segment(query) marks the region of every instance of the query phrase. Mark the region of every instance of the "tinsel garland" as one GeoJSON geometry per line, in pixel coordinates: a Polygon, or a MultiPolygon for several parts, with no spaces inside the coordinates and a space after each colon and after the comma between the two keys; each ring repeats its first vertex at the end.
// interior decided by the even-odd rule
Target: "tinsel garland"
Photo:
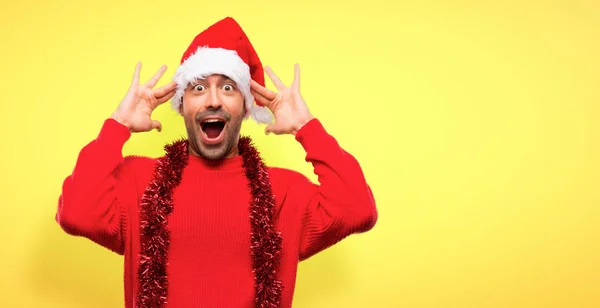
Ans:
{"type": "MultiPolygon", "coordinates": [[[[139,289],[136,299],[136,307],[151,308],[162,308],[168,297],[168,283],[167,266],[170,237],[168,226],[168,218],[174,207],[172,196],[174,189],[180,184],[183,170],[188,162],[188,139],[181,139],[165,146],[166,155],[158,159],[154,174],[142,198],[140,234],[141,246],[138,271],[139,289]]],[[[276,279],[276,272],[279,264],[282,241],[281,235],[275,228],[273,218],[275,203],[266,166],[260,157],[260,153],[253,147],[250,137],[240,137],[238,148],[243,160],[243,165],[252,197],[250,203],[249,213],[251,225],[251,246],[250,252],[255,283],[255,302],[257,308],[279,308],[283,286],[282,282],[276,279]]]]}
{"type": "Polygon", "coordinates": [[[276,269],[279,264],[282,241],[280,233],[276,231],[273,220],[275,201],[271,188],[268,171],[258,152],[252,145],[249,137],[242,137],[239,143],[240,152],[243,159],[243,165],[249,184],[252,197],[250,204],[251,238],[251,253],[256,295],[255,302],[259,308],[276,308],[280,306],[280,300],[283,287],[282,282],[276,279],[276,269]]]}

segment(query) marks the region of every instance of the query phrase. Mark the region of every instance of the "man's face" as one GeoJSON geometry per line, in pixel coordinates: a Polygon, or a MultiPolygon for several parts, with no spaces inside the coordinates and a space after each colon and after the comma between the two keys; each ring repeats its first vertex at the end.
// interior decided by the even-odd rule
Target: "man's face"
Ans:
{"type": "Polygon", "coordinates": [[[194,154],[208,159],[215,160],[234,157],[238,154],[237,146],[244,114],[244,98],[234,81],[225,76],[219,75],[212,75],[204,79],[195,81],[187,87],[183,96],[183,102],[180,106],[180,110],[184,118],[190,144],[190,151],[194,154]]]}

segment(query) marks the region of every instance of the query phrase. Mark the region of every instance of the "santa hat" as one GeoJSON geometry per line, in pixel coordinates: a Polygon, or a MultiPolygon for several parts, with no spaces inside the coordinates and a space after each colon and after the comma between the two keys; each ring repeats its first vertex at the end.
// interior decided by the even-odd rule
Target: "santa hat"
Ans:
{"type": "Polygon", "coordinates": [[[247,36],[238,23],[230,16],[215,23],[196,36],[182,56],[180,65],[177,70],[173,79],[177,84],[176,92],[172,99],[172,105],[178,112],[184,92],[188,85],[195,80],[205,78],[213,74],[222,74],[233,80],[243,95],[246,109],[245,118],[251,117],[259,123],[271,123],[272,115],[268,109],[255,100],[250,90],[251,78],[264,87],[264,73],[262,64],[257,54],[247,36]]]}

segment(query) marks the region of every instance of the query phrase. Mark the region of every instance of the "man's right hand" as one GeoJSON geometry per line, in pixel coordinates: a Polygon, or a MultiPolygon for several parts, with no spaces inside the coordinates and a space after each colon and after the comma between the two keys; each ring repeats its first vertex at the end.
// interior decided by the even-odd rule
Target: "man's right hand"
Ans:
{"type": "Polygon", "coordinates": [[[151,118],[151,115],[155,108],[172,98],[175,93],[177,84],[172,82],[158,89],[153,89],[165,72],[167,68],[164,64],[155,75],[144,85],[140,85],[139,82],[141,67],[141,63],[138,62],[136,67],[131,86],[115,112],[113,113],[112,118],[129,128],[130,132],[147,132],[153,129],[162,130],[162,126],[160,122],[151,118]]]}

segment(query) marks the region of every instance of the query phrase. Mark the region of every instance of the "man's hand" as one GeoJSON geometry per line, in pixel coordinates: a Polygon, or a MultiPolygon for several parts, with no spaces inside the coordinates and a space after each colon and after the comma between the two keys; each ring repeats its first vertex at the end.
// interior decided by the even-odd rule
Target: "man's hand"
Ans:
{"type": "Polygon", "coordinates": [[[175,94],[176,83],[172,82],[158,89],[154,90],[153,89],[165,72],[167,68],[164,64],[155,75],[144,85],[139,84],[141,65],[138,61],[136,67],[131,86],[115,112],[113,113],[112,118],[124,125],[128,127],[131,132],[147,132],[153,129],[162,130],[162,124],[158,121],[152,120],[151,115],[155,108],[167,101],[175,94]]]}
{"type": "Polygon", "coordinates": [[[265,128],[265,133],[284,134],[290,134],[294,135],[307,123],[313,118],[305,102],[300,93],[300,76],[299,65],[295,63],[294,70],[294,79],[290,87],[285,86],[269,67],[265,68],[266,73],[277,88],[279,92],[277,93],[267,89],[253,80],[251,82],[251,91],[256,100],[272,111],[276,121],[265,128]]]}

